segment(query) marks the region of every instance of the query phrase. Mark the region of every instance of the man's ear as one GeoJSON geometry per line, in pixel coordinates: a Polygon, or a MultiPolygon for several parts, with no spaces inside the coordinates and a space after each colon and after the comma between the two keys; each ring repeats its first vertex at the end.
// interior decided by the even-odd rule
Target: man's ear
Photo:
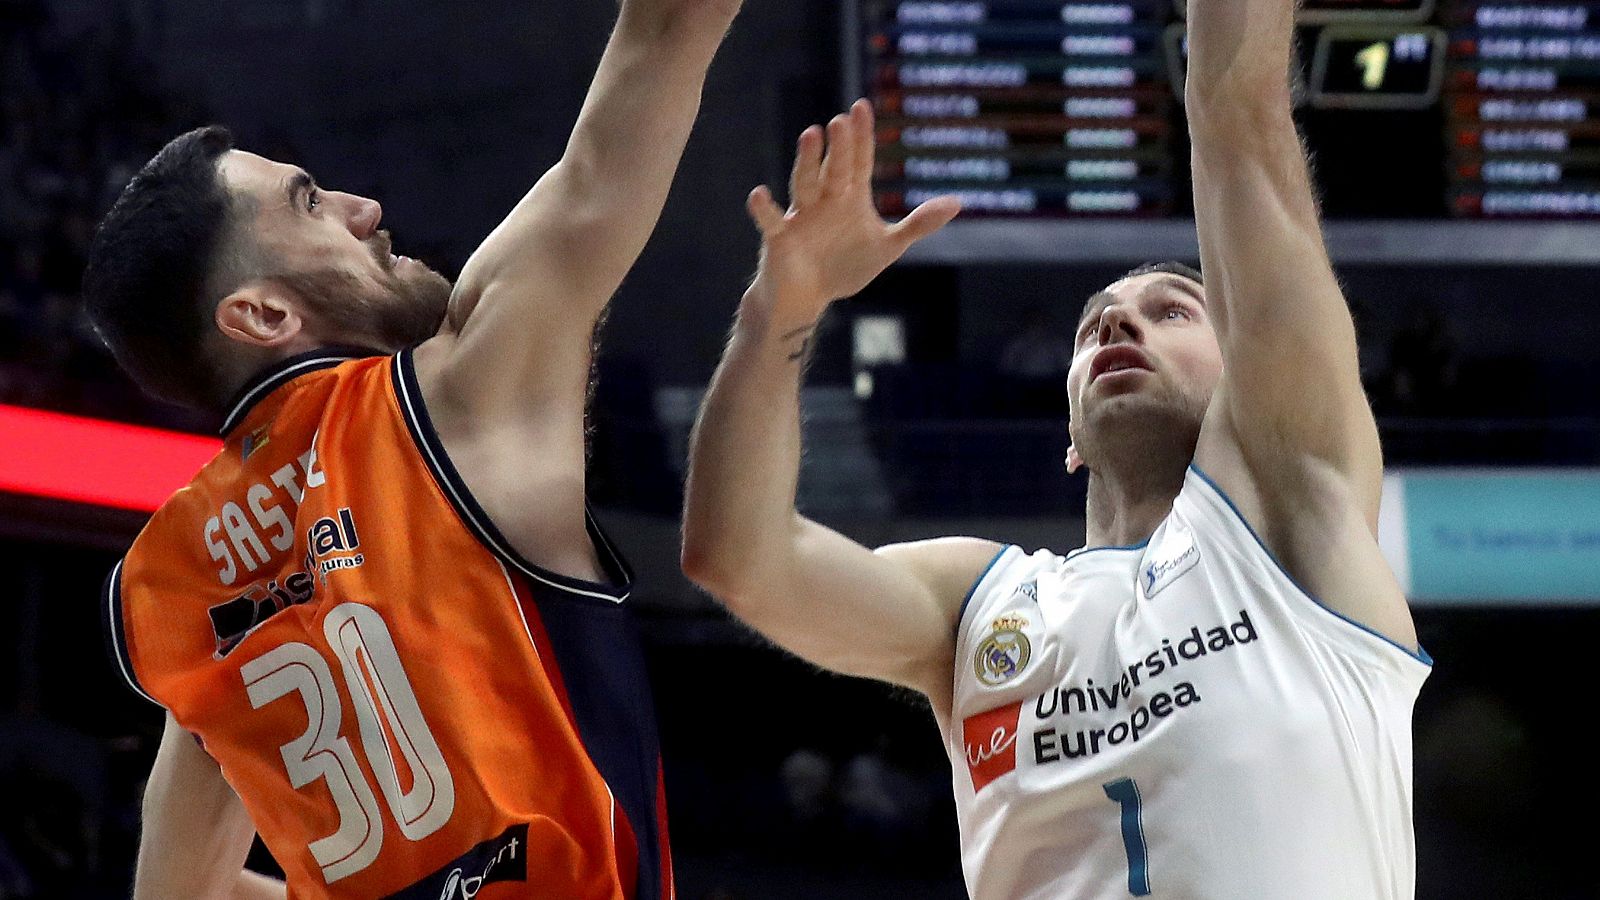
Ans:
{"type": "Polygon", "coordinates": [[[238,289],[224,298],[215,309],[214,321],[219,331],[230,340],[265,348],[277,347],[290,342],[301,336],[306,323],[296,308],[280,289],[268,283],[254,282],[238,289]]]}
{"type": "Polygon", "coordinates": [[[1066,457],[1066,469],[1069,474],[1073,474],[1085,465],[1084,461],[1074,445],[1069,445],[1066,457]]]}

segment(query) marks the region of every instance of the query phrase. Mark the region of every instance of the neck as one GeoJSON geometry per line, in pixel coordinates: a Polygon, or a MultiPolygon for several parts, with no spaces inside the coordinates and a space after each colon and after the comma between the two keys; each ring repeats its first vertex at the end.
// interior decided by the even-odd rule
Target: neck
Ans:
{"type": "Polygon", "coordinates": [[[1145,466],[1104,467],[1090,473],[1086,514],[1086,547],[1129,546],[1144,542],[1171,512],[1173,503],[1184,482],[1186,466],[1145,466]]]}

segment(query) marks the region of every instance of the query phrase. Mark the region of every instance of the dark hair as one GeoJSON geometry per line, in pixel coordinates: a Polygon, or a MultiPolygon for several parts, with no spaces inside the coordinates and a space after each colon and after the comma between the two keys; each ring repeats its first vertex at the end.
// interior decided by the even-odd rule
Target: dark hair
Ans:
{"type": "Polygon", "coordinates": [[[1134,277],[1156,273],[1172,274],[1192,281],[1203,286],[1204,282],[1200,271],[1183,263],[1175,261],[1164,261],[1141,264],[1130,270],[1118,278],[1119,281],[1134,277]]]}
{"type": "Polygon", "coordinates": [[[200,354],[210,305],[221,298],[210,296],[221,249],[227,241],[234,204],[218,173],[218,159],[233,146],[233,134],[218,125],[191,130],[168,143],[134,176],[100,224],[91,247],[83,285],[88,316],[120,365],[144,390],[165,399],[205,408],[217,403],[215,371],[200,354]]]}

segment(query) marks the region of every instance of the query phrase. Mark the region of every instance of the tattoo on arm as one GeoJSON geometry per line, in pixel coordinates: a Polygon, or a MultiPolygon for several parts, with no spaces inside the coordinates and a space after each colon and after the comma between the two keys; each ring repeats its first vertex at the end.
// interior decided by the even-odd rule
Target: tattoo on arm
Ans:
{"type": "Polygon", "coordinates": [[[815,333],[818,325],[814,324],[795,329],[782,335],[780,341],[786,345],[791,343],[798,338],[800,342],[796,348],[787,358],[791,362],[798,361],[804,364],[809,358],[815,346],[815,333]]]}

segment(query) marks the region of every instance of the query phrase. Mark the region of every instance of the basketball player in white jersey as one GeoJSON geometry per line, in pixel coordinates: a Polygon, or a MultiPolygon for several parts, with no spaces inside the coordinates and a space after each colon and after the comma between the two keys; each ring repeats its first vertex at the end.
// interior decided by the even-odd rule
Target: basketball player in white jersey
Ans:
{"type": "Polygon", "coordinates": [[[1354,327],[1327,257],[1287,87],[1293,0],[1190,0],[1187,102],[1201,255],[1207,281],[1175,264],[1136,270],[1089,299],[1075,340],[1067,469],[1088,469],[1087,545],[1064,556],[961,537],[868,549],[799,515],[793,507],[800,449],[798,385],[818,319],[831,301],[856,293],[908,247],[956,214],[953,199],[932,200],[895,226],[881,221],[870,204],[874,125],[865,101],[827,126],[801,135],[786,213],[759,187],[748,204],[764,239],[761,261],[696,427],[685,517],[683,569],[748,623],[789,650],[828,669],[909,686],[928,696],[951,757],[967,888],[976,899],[1141,897],[1234,900],[1396,900],[1414,895],[1410,716],[1428,668],[1404,598],[1375,543],[1382,463],[1376,427],[1358,380],[1354,327]]]}

